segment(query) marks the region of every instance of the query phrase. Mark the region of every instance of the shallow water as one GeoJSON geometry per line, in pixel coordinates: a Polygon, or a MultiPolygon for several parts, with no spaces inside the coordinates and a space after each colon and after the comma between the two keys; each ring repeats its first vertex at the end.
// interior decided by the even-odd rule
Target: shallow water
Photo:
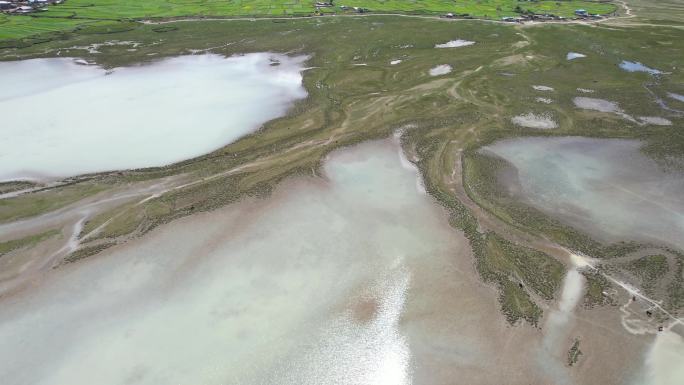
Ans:
{"type": "Polygon", "coordinates": [[[560,300],[556,308],[550,310],[544,325],[546,332],[543,340],[542,347],[539,351],[536,358],[540,368],[555,378],[560,379],[559,384],[570,384],[569,374],[568,369],[564,362],[565,357],[557,355],[558,347],[563,345],[568,336],[569,329],[568,324],[572,317],[574,310],[583,294],[584,282],[584,278],[578,270],[576,266],[573,266],[566,275],[560,294],[560,300]]]}
{"type": "Polygon", "coordinates": [[[73,59],[63,58],[41,59],[0,63],[0,114],[4,117],[0,134],[0,180],[56,178],[92,172],[164,165],[207,153],[259,128],[261,124],[285,113],[292,102],[306,96],[300,72],[305,58],[265,53],[257,53],[226,58],[218,55],[196,55],[171,58],[146,65],[121,68],[108,71],[98,66],[77,64],[73,59]],[[276,59],[281,65],[270,65],[276,59]]]}
{"type": "MultiPolygon", "coordinates": [[[[558,127],[557,123],[554,121],[550,114],[547,113],[543,114],[535,114],[530,112],[526,114],[516,116],[510,119],[514,124],[525,127],[537,129],[552,129],[558,127]]],[[[550,99],[547,103],[551,103],[550,99]]],[[[546,100],[541,101],[546,103],[546,100]]]]}
{"type": "Polygon", "coordinates": [[[668,126],[672,125],[672,121],[668,119],[661,117],[645,116],[643,117],[639,117],[640,122],[643,124],[653,125],[664,126],[668,126]]]}
{"type": "Polygon", "coordinates": [[[678,385],[684,383],[684,337],[673,331],[669,330],[658,334],[646,358],[646,369],[645,378],[641,384],[658,385],[678,385]]]}
{"type": "Polygon", "coordinates": [[[447,74],[451,72],[453,68],[449,65],[443,64],[442,65],[438,65],[430,69],[429,72],[430,76],[439,76],[447,74]]]}
{"type": "Polygon", "coordinates": [[[613,113],[625,119],[633,122],[638,123],[633,117],[625,113],[619,106],[617,102],[615,102],[597,98],[585,97],[573,97],[573,102],[578,108],[603,112],[609,113],[613,113]]]}
{"type": "Polygon", "coordinates": [[[684,196],[684,175],[680,172],[665,172],[652,160],[640,152],[641,143],[635,140],[597,139],[577,137],[555,138],[524,138],[499,141],[484,149],[510,162],[518,171],[518,186],[511,186],[520,199],[592,235],[608,241],[631,239],[664,243],[684,249],[684,196]]]}
{"type": "Polygon", "coordinates": [[[683,102],[684,102],[684,95],[681,95],[676,93],[668,92],[668,96],[673,99],[683,102]]]}
{"type": "Polygon", "coordinates": [[[623,61],[619,64],[620,68],[626,71],[631,72],[644,72],[648,73],[652,75],[662,74],[662,72],[656,69],[650,68],[639,62],[623,61]]]}
{"type": "MultiPolygon", "coordinates": [[[[476,335],[464,336],[445,327],[425,328],[425,323],[464,323],[454,316],[469,309],[467,305],[445,308],[441,293],[451,301],[457,298],[455,284],[466,302],[479,298],[463,286],[479,281],[472,274],[462,275],[451,265],[461,257],[468,268],[472,264],[464,238],[447,225],[444,215],[416,186],[416,169],[402,166],[397,147],[384,142],[367,144],[332,154],[324,167],[328,180],[299,180],[279,189],[274,197],[184,219],[163,227],[141,239],[81,262],[53,271],[32,290],[1,300],[0,325],[0,369],[4,384],[224,384],[228,383],[329,384],[409,384],[412,376],[426,375],[422,362],[436,351],[448,355],[452,349],[471,351],[480,349],[476,335]],[[458,341],[448,348],[434,344],[445,340],[444,333],[458,341]]],[[[492,313],[479,313],[479,317],[500,317],[493,302],[492,313]]]]}
{"type": "MultiPolygon", "coordinates": [[[[454,377],[467,384],[544,384],[565,382],[564,356],[548,356],[541,366],[534,354],[568,349],[561,337],[550,344],[543,331],[525,325],[509,326],[500,312],[496,291],[479,280],[466,238],[448,225],[447,216],[424,191],[415,167],[404,158],[395,141],[371,142],[332,153],[324,164],[325,179],[301,178],[284,182],[268,199],[245,201],[213,212],[193,215],[159,227],[145,236],[79,262],[55,269],[20,293],[0,299],[0,371],[3,385],[44,384],[66,385],[107,384],[387,384],[396,385],[453,383],[454,377]]],[[[572,312],[568,301],[575,288],[567,279],[559,312],[572,312]]],[[[622,364],[598,353],[592,357],[614,370],[622,364]]],[[[601,380],[603,371],[586,374],[601,380]]]]}
{"type": "Polygon", "coordinates": [[[586,97],[574,97],[573,102],[578,108],[593,110],[603,112],[622,113],[623,111],[616,102],[614,102],[602,99],[586,97]]]}
{"type": "Polygon", "coordinates": [[[585,55],[580,53],[572,52],[568,52],[566,56],[566,60],[572,60],[580,58],[584,58],[587,56],[585,55]]]}
{"type": "Polygon", "coordinates": [[[459,39],[455,40],[452,40],[445,43],[437,44],[436,43],[435,48],[455,48],[473,45],[476,42],[472,41],[465,40],[459,39]]]}

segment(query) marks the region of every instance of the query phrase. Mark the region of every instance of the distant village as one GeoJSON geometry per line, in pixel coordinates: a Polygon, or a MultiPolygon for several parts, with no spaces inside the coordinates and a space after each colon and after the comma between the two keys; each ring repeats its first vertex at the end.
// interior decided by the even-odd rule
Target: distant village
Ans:
{"type": "Polygon", "coordinates": [[[47,7],[51,5],[55,5],[63,3],[66,0],[0,0],[0,12],[11,14],[27,14],[47,10],[47,7]]]}
{"type": "MultiPolygon", "coordinates": [[[[521,23],[527,21],[564,21],[569,19],[564,17],[546,13],[544,14],[539,14],[526,10],[522,10],[520,7],[516,7],[515,12],[520,15],[517,17],[504,17],[500,20],[507,22],[516,22],[521,23]]],[[[578,9],[574,11],[575,17],[571,20],[595,20],[602,19],[603,15],[591,14],[587,11],[583,9],[578,9]]]]}
{"type": "MultiPolygon", "coordinates": [[[[529,10],[525,10],[518,6],[513,11],[520,16],[514,17],[502,17],[500,21],[522,23],[528,21],[564,21],[569,20],[568,18],[547,13],[541,14],[536,13],[529,10]]],[[[593,20],[602,19],[603,15],[591,14],[587,11],[583,9],[578,9],[574,11],[574,17],[570,20],[593,20]]],[[[343,11],[349,12],[364,13],[372,12],[370,9],[359,7],[349,7],[341,4],[339,8],[343,11]]],[[[333,0],[328,1],[318,1],[314,3],[318,15],[323,8],[334,8],[333,0]]],[[[447,18],[454,18],[473,19],[476,18],[467,13],[447,13],[441,16],[447,18]]]]}

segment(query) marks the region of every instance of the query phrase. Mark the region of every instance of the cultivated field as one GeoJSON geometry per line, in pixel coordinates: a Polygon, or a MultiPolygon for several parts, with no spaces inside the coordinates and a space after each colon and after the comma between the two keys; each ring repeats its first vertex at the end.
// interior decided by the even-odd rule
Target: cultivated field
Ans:
{"type": "MultiPolygon", "coordinates": [[[[80,26],[92,24],[111,24],[119,21],[162,18],[199,17],[280,17],[311,16],[317,12],[314,1],[302,0],[169,0],[144,0],[140,1],[128,0],[105,0],[94,2],[87,0],[69,0],[62,4],[49,7],[47,11],[39,12],[25,16],[8,16],[0,13],[0,39],[19,39],[47,32],[55,32],[72,30],[80,26]]],[[[570,0],[558,1],[544,0],[532,2],[523,2],[515,0],[461,0],[457,1],[441,0],[418,1],[414,0],[351,0],[335,2],[334,7],[323,7],[318,10],[322,13],[353,14],[354,10],[344,11],[338,6],[359,7],[367,9],[372,13],[398,13],[422,15],[438,15],[447,13],[468,14],[473,17],[496,19],[506,16],[515,16],[516,7],[538,13],[551,13],[559,16],[572,17],[575,9],[581,8],[595,14],[611,14],[617,7],[609,2],[601,1],[570,0]]]]}

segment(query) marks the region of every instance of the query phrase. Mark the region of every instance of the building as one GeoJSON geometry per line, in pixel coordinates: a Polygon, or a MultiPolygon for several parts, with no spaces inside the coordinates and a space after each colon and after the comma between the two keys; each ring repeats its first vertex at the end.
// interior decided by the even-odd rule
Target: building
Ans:
{"type": "Polygon", "coordinates": [[[21,14],[26,14],[30,13],[34,11],[34,8],[30,6],[20,6],[14,10],[14,13],[21,14]]]}
{"type": "Polygon", "coordinates": [[[8,1],[6,1],[2,0],[1,2],[0,0],[0,10],[8,10],[16,8],[16,6],[15,4],[8,1]]]}

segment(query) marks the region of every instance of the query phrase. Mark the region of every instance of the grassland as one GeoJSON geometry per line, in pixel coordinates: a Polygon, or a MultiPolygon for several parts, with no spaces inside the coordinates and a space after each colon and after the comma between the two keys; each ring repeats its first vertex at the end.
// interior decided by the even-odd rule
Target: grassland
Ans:
{"type": "Polygon", "coordinates": [[[613,304],[613,299],[606,294],[611,285],[605,277],[599,273],[594,271],[586,271],[582,273],[584,275],[587,285],[586,292],[584,298],[584,305],[589,308],[611,304],[613,304]]]}
{"type": "Polygon", "coordinates": [[[486,237],[485,257],[483,261],[486,265],[486,270],[492,274],[507,274],[516,278],[524,285],[529,285],[535,293],[547,300],[553,299],[554,295],[559,287],[565,274],[565,270],[562,264],[553,258],[539,251],[514,244],[493,233],[488,233],[486,237]]]}
{"type": "Polygon", "coordinates": [[[57,230],[52,229],[48,231],[18,239],[5,242],[0,242],[0,257],[3,255],[21,248],[29,248],[39,243],[48,239],[56,236],[61,233],[57,230]]]}
{"type": "Polygon", "coordinates": [[[572,346],[571,347],[568,352],[568,365],[571,366],[575,365],[579,360],[580,356],[583,354],[579,347],[580,345],[580,341],[579,339],[575,339],[572,346]]]}
{"type": "MultiPolygon", "coordinates": [[[[177,18],[188,17],[286,17],[311,16],[318,12],[314,1],[296,0],[234,0],[230,1],[222,0],[102,0],[95,2],[88,0],[70,0],[62,4],[49,7],[47,11],[26,15],[9,16],[0,13],[0,39],[22,39],[40,36],[48,39],[54,33],[71,31],[80,27],[109,25],[132,20],[177,18]]],[[[336,3],[336,7],[320,8],[320,12],[328,14],[345,14],[353,11],[343,11],[337,5],[343,5],[361,7],[376,13],[395,13],[425,15],[438,15],[449,13],[469,14],[473,17],[499,19],[504,16],[515,16],[516,7],[538,13],[550,13],[571,18],[575,9],[583,8],[592,13],[607,14],[614,12],[617,7],[607,2],[577,0],[521,2],[514,0],[428,0],[424,1],[408,0],[352,0],[336,3]]]]}
{"type": "Polygon", "coordinates": [[[668,272],[669,268],[667,258],[666,256],[658,254],[659,255],[651,255],[640,258],[631,262],[627,267],[627,269],[634,273],[645,282],[652,282],[664,276],[668,272]]]}
{"type": "Polygon", "coordinates": [[[9,182],[0,182],[0,194],[4,194],[13,192],[30,188],[34,187],[33,183],[26,181],[11,181],[9,182]]]}
{"type": "MultiPolygon", "coordinates": [[[[619,257],[634,245],[603,245],[577,229],[570,228],[508,199],[497,189],[495,174],[507,165],[478,156],[477,149],[498,139],[526,135],[576,135],[637,138],[649,144],[649,154],[658,159],[672,159],[684,155],[681,120],[673,118],[674,126],[638,129],[610,116],[579,111],[571,103],[578,87],[595,89],[595,96],[616,100],[636,115],[658,115],[661,110],[644,84],[653,81],[647,74],[625,74],[616,65],[626,58],[672,72],[649,89],[657,95],[680,90],[684,75],[680,69],[682,29],[666,27],[631,28],[572,25],[545,25],[532,28],[476,21],[449,22],[430,18],[371,16],[247,21],[182,21],[161,25],[118,23],[112,28],[96,20],[88,27],[61,34],[60,39],[0,50],[0,59],[62,56],[83,57],[110,69],[203,50],[224,55],[266,51],[310,54],[304,84],[310,96],[295,105],[287,116],[267,123],[263,129],[207,155],[162,168],[105,173],[55,189],[0,201],[0,214],[6,222],[54,210],[98,192],[108,193],[112,188],[182,174],[195,183],[142,202],[130,201],[90,216],[82,235],[99,230],[82,241],[81,249],[65,260],[72,262],[142,234],[176,218],[217,208],[247,196],[266,197],[283,179],[294,176],[319,177],[322,159],[332,150],[371,139],[386,137],[403,127],[402,145],[420,170],[427,192],[448,211],[450,224],[465,233],[474,252],[478,271],[499,293],[502,310],[512,324],[522,319],[537,324],[547,303],[555,295],[564,270],[560,263],[518,234],[575,249],[619,257]],[[550,111],[559,122],[558,130],[541,132],[511,125],[510,117],[530,111],[550,111]],[[103,46],[97,54],[78,47],[110,40],[137,41],[136,51],[126,51],[129,46],[103,46]],[[538,105],[533,83],[554,86],[553,105],[538,105]],[[455,49],[434,49],[435,44],[455,39],[475,40],[474,46],[455,49]],[[442,77],[429,77],[428,70],[439,63],[452,65],[454,72],[442,77]],[[564,58],[569,50],[588,54],[586,59],[570,62],[564,58]],[[472,199],[484,214],[467,203],[472,199]],[[398,65],[388,64],[397,58],[403,61],[398,65]]],[[[608,300],[602,293],[609,284],[599,275],[588,275],[588,305],[605,304],[608,300]]],[[[671,293],[681,293],[681,286],[671,285],[671,293]]]]}
{"type": "Polygon", "coordinates": [[[38,192],[28,195],[24,195],[13,198],[0,200],[0,223],[14,221],[36,215],[45,212],[56,210],[70,204],[107,189],[107,186],[97,183],[79,183],[50,191],[50,190],[38,192]]]}

